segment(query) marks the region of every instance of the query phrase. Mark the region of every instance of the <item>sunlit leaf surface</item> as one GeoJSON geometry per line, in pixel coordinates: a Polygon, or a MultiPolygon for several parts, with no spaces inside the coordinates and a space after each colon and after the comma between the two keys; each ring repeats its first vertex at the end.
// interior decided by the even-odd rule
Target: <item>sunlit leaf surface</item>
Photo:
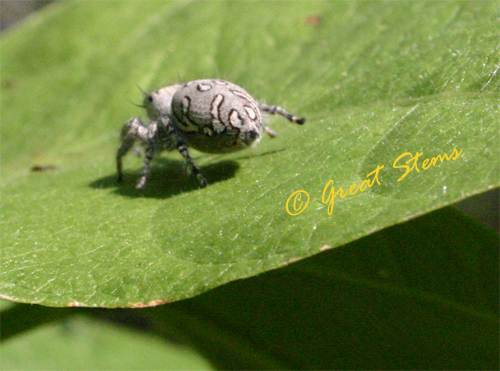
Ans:
{"type": "Polygon", "coordinates": [[[334,2],[312,1],[273,2],[167,2],[131,1],[127,2],[63,2],[50,7],[24,25],[3,36],[1,49],[2,189],[2,265],[0,287],[2,298],[51,306],[147,306],[191,297],[227,282],[261,273],[346,243],[499,185],[499,52],[496,2],[433,1],[417,2],[334,2]],[[168,154],[157,160],[146,190],[134,190],[142,160],[130,155],[125,160],[125,184],[116,184],[114,159],[121,124],[131,117],[146,115],[133,104],[143,99],[137,85],[149,91],[176,82],[208,77],[222,78],[239,84],[261,101],[279,105],[308,120],[302,127],[276,117],[266,119],[279,135],[276,139],[264,138],[257,148],[223,156],[192,152],[211,186],[199,190],[196,180],[184,174],[180,154],[168,154]],[[306,209],[300,209],[301,200],[288,199],[295,191],[307,191],[310,200],[306,209]],[[31,172],[34,165],[55,167],[45,171],[31,172]],[[416,166],[402,179],[406,168],[393,166],[416,166]],[[342,187],[345,199],[337,193],[342,187]]]}

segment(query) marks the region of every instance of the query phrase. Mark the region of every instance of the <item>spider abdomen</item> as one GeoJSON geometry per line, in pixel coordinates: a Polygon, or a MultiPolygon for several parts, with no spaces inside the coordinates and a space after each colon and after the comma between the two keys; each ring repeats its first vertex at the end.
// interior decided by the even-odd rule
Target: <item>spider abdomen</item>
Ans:
{"type": "Polygon", "coordinates": [[[228,81],[205,79],[192,81],[185,84],[177,90],[172,99],[172,109],[174,124],[180,132],[190,147],[209,153],[221,153],[237,151],[256,143],[260,140],[264,127],[261,114],[256,101],[244,89],[228,81]]]}

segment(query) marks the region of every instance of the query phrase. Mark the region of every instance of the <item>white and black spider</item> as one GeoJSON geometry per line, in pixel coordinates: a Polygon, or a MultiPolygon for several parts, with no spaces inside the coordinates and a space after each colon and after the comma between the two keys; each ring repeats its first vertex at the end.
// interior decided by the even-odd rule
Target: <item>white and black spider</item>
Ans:
{"type": "Polygon", "coordinates": [[[147,124],[135,117],[124,124],[121,134],[122,143],[116,154],[118,177],[118,182],[123,180],[122,158],[138,140],[145,148],[145,163],[136,188],[144,188],[150,172],[150,163],[156,154],[165,150],[169,151],[177,149],[185,159],[188,173],[195,173],[202,187],[206,186],[207,182],[189,154],[188,146],[207,153],[227,153],[241,150],[258,143],[264,130],[273,138],[277,134],[265,125],[262,118],[262,112],[282,115],[292,122],[303,124],[306,119],[296,117],[277,106],[260,104],[242,88],[232,83],[216,79],[204,79],[165,87],[145,96],[144,106],[151,121],[147,124]]]}

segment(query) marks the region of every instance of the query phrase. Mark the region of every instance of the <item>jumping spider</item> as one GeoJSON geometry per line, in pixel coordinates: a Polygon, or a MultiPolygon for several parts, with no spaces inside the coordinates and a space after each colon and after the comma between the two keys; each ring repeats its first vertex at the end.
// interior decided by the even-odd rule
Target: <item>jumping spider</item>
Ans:
{"type": "Polygon", "coordinates": [[[306,119],[293,116],[282,108],[258,103],[253,97],[240,87],[232,83],[216,79],[205,79],[165,87],[145,96],[144,106],[151,121],[147,124],[135,117],[124,124],[121,133],[121,145],[116,154],[118,177],[118,181],[123,181],[122,158],[132,147],[137,140],[145,147],[145,163],[136,188],[144,188],[150,173],[150,163],[156,154],[164,150],[170,151],[177,149],[185,159],[188,173],[194,173],[202,187],[206,186],[207,182],[189,154],[188,146],[207,153],[227,153],[241,150],[258,143],[264,130],[273,138],[277,134],[265,125],[262,119],[262,112],[282,115],[292,122],[303,124],[306,119]]]}

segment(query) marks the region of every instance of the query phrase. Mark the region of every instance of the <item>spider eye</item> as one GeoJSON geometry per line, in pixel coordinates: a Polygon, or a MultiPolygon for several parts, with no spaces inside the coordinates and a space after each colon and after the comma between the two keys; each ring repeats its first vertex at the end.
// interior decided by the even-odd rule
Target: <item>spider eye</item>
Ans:
{"type": "Polygon", "coordinates": [[[154,102],[153,101],[153,99],[152,95],[148,95],[146,98],[146,100],[150,103],[154,102]]]}

